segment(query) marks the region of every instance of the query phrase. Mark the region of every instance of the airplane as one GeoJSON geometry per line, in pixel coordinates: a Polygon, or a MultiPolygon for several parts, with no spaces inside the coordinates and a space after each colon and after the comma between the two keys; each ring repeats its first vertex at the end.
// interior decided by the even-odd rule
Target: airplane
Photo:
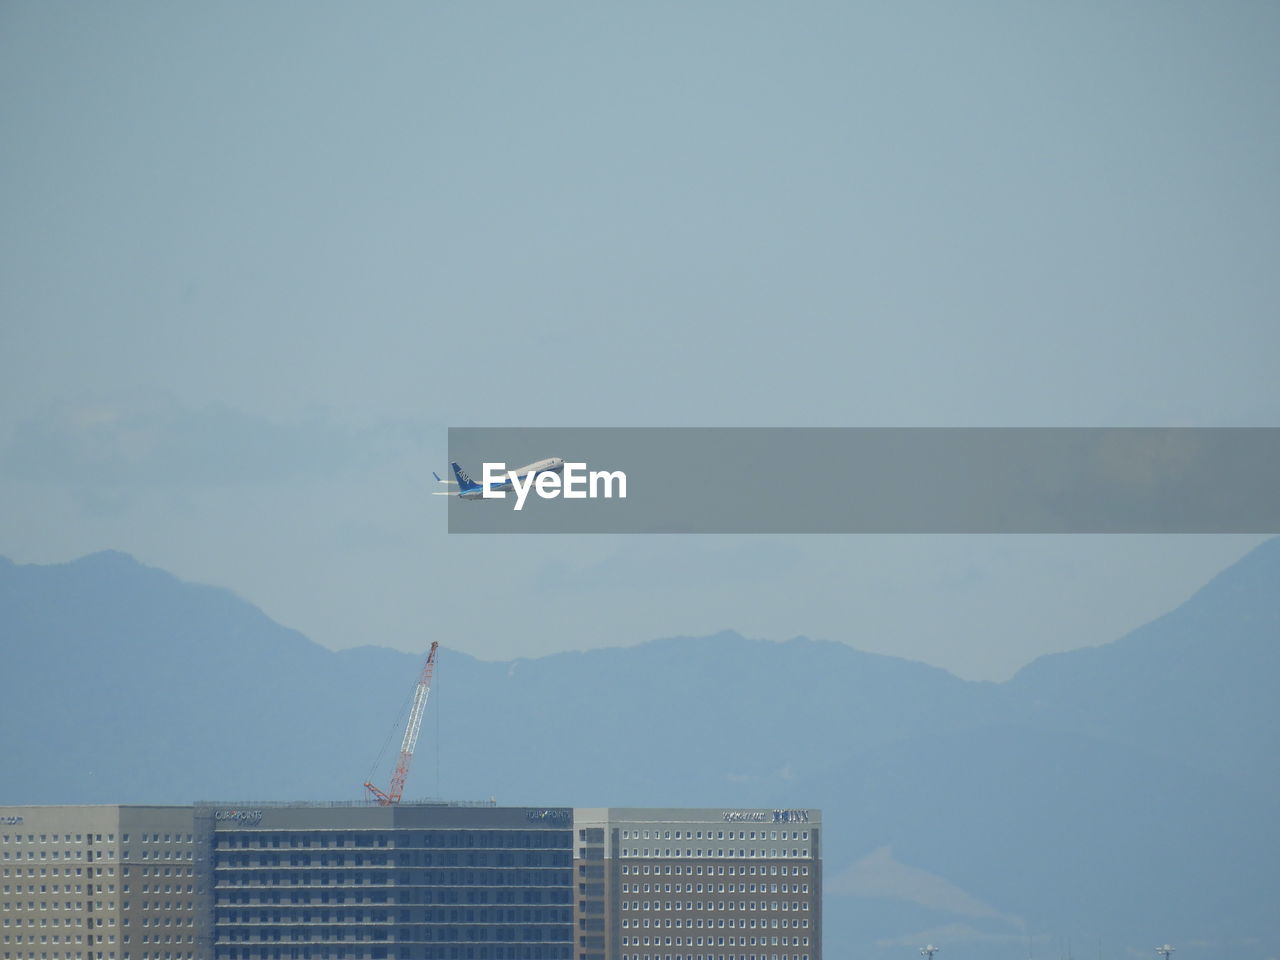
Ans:
{"type": "MultiPolygon", "coordinates": [[[[507,479],[489,485],[491,491],[505,492],[513,489],[512,479],[513,475],[522,482],[530,475],[536,476],[543,473],[561,473],[564,466],[564,459],[552,457],[529,464],[508,472],[507,479]]],[[[459,498],[468,500],[483,499],[484,485],[473,480],[460,466],[457,462],[451,461],[450,466],[457,480],[445,480],[433,471],[433,475],[438,483],[459,487],[456,494],[459,498]]],[[[454,491],[434,491],[433,495],[455,496],[454,491]]]]}

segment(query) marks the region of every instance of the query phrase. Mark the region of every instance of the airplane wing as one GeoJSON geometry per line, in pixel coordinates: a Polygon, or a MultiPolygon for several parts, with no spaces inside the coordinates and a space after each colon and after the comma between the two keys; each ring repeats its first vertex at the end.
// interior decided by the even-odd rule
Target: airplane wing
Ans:
{"type": "Polygon", "coordinates": [[[432,495],[441,496],[457,496],[456,492],[450,491],[432,491],[432,495]]]}

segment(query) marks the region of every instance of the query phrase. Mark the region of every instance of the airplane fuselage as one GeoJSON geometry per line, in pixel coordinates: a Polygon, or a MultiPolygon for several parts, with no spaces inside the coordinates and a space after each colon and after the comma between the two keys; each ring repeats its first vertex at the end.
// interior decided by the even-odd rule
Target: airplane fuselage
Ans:
{"type": "MultiPolygon", "coordinates": [[[[562,473],[564,466],[564,461],[560,458],[546,458],[508,472],[506,479],[489,485],[488,489],[493,492],[506,492],[514,489],[512,477],[517,478],[523,483],[527,477],[531,476],[535,477],[544,473],[562,473]]],[[[459,491],[458,496],[463,499],[469,499],[476,500],[484,498],[485,485],[481,484],[470,489],[459,491]]]]}

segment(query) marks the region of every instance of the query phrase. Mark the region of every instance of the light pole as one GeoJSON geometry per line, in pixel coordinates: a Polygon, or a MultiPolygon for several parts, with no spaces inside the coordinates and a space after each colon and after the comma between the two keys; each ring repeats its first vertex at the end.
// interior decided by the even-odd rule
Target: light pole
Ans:
{"type": "Polygon", "coordinates": [[[930,944],[920,948],[920,955],[928,960],[933,960],[933,956],[940,948],[930,944]]]}
{"type": "Polygon", "coordinates": [[[1167,943],[1165,945],[1155,948],[1155,952],[1163,957],[1163,960],[1170,960],[1170,956],[1176,949],[1167,943]]]}

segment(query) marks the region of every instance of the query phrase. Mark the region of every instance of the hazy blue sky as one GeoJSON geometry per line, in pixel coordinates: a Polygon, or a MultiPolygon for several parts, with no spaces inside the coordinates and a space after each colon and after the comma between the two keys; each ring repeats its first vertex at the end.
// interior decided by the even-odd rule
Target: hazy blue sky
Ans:
{"type": "MultiPolygon", "coordinates": [[[[432,639],[490,658],[732,629],[776,639],[802,633],[937,663],[970,677],[1001,677],[1040,652],[1107,640],[1168,608],[1261,538],[448,538],[428,470],[444,467],[447,425],[1272,426],[1279,424],[1280,6],[1260,3],[718,3],[46,4],[0,4],[0,555],[41,563],[114,547],[188,578],[225,585],[326,645],[422,648],[432,639]]],[[[784,496],[791,477],[759,451],[784,496]]]]}

